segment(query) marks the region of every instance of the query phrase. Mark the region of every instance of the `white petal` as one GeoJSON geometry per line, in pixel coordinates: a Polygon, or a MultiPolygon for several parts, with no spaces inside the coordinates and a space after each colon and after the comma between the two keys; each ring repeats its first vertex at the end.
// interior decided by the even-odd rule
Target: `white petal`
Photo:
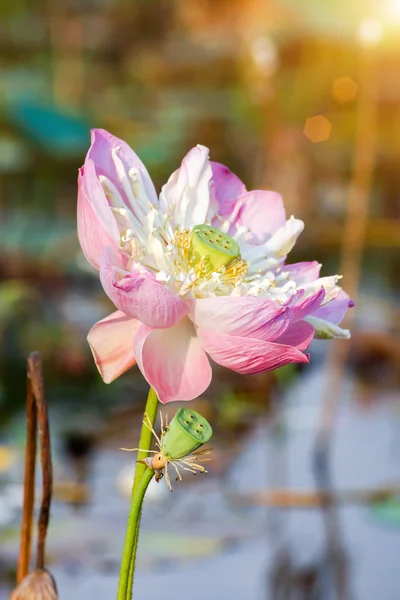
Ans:
{"type": "Polygon", "coordinates": [[[183,160],[180,168],[172,174],[167,183],[163,186],[160,198],[160,205],[165,214],[170,213],[173,219],[174,225],[178,225],[182,228],[191,228],[195,225],[204,223],[208,212],[210,201],[210,189],[209,189],[212,172],[208,157],[208,149],[203,146],[197,146],[190,151],[183,160]]]}
{"type": "Polygon", "coordinates": [[[351,335],[349,330],[340,328],[339,326],[332,323],[316,317],[308,316],[303,319],[311,324],[315,330],[315,339],[333,339],[335,338],[348,339],[352,336],[351,335]]]}
{"type": "Polygon", "coordinates": [[[154,256],[155,262],[159,271],[164,270],[168,271],[170,267],[165,255],[165,246],[155,236],[151,234],[148,241],[147,248],[148,252],[154,256]]]}
{"type": "Polygon", "coordinates": [[[285,225],[276,231],[264,246],[265,246],[268,256],[282,257],[287,255],[296,243],[297,238],[304,228],[304,222],[298,219],[292,217],[286,221],[285,225]]]}
{"type": "Polygon", "coordinates": [[[336,275],[334,276],[322,277],[299,287],[298,289],[304,289],[306,297],[312,295],[318,291],[322,286],[325,291],[325,296],[322,304],[325,304],[334,299],[338,295],[341,290],[340,286],[337,285],[337,283],[341,278],[341,276],[336,275]]]}

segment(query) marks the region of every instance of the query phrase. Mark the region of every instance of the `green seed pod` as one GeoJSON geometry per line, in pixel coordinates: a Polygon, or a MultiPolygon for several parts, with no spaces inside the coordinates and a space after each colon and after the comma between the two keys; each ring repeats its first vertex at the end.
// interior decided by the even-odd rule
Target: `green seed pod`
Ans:
{"type": "Polygon", "coordinates": [[[180,408],[173,418],[161,440],[161,449],[163,454],[169,459],[175,460],[189,455],[205,443],[209,441],[213,432],[211,427],[207,420],[195,411],[187,408],[180,408]]]}
{"type": "Polygon", "coordinates": [[[215,270],[230,263],[240,255],[240,248],[237,242],[228,235],[220,230],[208,225],[197,225],[192,229],[191,246],[192,253],[198,261],[207,256],[211,265],[215,270]]]}

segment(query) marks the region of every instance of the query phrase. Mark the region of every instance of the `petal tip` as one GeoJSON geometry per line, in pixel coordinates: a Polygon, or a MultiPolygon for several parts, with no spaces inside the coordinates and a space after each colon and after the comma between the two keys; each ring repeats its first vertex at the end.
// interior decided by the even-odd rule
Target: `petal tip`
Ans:
{"type": "Polygon", "coordinates": [[[197,148],[202,152],[208,155],[209,155],[209,148],[201,144],[197,144],[196,147],[197,148]]]}

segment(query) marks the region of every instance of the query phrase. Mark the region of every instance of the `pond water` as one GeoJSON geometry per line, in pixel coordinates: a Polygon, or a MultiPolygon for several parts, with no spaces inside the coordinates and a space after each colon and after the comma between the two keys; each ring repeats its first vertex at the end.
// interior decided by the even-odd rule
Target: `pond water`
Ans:
{"type": "MultiPolygon", "coordinates": [[[[311,458],[324,382],[324,373],[317,369],[308,371],[288,393],[279,410],[281,422],[278,428],[266,420],[259,422],[245,439],[228,472],[216,478],[211,465],[209,474],[175,485],[171,495],[163,482],[152,482],[143,515],[134,598],[173,600],[189,597],[193,600],[216,599],[244,600],[320,600],[334,598],[334,582],[337,576],[347,579],[347,590],[341,596],[357,600],[397,600],[400,596],[400,518],[379,517],[367,504],[340,503],[336,522],[331,522],[331,532],[328,536],[322,509],[306,508],[282,509],[254,506],[242,497],[276,486],[308,491],[315,487],[311,458]],[[329,542],[337,548],[333,561],[329,542]]],[[[54,502],[48,543],[49,567],[58,584],[60,598],[108,600],[115,597],[119,562],[129,501],[124,493],[132,463],[132,456],[101,447],[94,455],[92,478],[92,502],[79,510],[54,502]]],[[[334,433],[331,459],[334,488],[338,494],[349,489],[371,489],[378,486],[400,484],[400,414],[398,396],[387,394],[378,399],[367,409],[362,409],[353,400],[353,383],[346,379],[341,392],[341,405],[334,433]]],[[[0,554],[2,561],[13,561],[17,552],[17,535],[3,535],[0,554]]],[[[7,598],[9,591],[3,586],[0,597],[7,598]]]]}

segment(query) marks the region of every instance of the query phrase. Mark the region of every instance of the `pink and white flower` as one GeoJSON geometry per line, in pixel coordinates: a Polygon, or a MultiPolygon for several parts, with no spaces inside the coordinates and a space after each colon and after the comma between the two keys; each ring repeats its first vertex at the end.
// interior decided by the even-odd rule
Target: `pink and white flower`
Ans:
{"type": "Polygon", "coordinates": [[[351,337],[349,332],[338,326],[352,302],[338,284],[339,276],[319,277],[320,265],[316,262],[286,264],[286,258],[304,227],[303,221],[291,217],[287,220],[280,194],[269,191],[247,191],[243,183],[224,166],[209,161],[208,149],[199,145],[190,151],[162,189],[159,198],[143,164],[127,144],[103,130],[93,130],[92,143],[78,177],[78,234],[82,249],[88,261],[99,271],[102,285],[117,310],[94,326],[87,337],[97,366],[105,382],[109,383],[136,363],[162,402],[193,399],[205,391],[211,380],[211,368],[208,356],[220,365],[245,374],[267,371],[292,362],[308,362],[308,355],[304,353],[313,338],[351,337]]]}

